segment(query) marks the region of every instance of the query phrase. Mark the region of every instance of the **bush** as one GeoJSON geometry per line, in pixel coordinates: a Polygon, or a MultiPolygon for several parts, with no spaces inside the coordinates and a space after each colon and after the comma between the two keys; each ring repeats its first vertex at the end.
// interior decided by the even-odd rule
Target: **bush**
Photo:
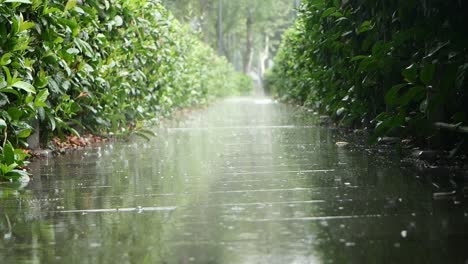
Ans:
{"type": "Polygon", "coordinates": [[[95,0],[70,0],[66,2],[55,0],[0,0],[0,124],[2,149],[0,159],[2,166],[0,178],[7,179],[17,178],[18,168],[25,165],[26,156],[19,148],[27,148],[27,139],[34,131],[33,124],[38,122],[43,142],[48,142],[52,136],[87,130],[99,134],[129,134],[129,128],[144,121],[155,120],[175,108],[207,103],[216,97],[234,94],[248,86],[243,76],[238,73],[223,59],[216,56],[214,51],[201,42],[184,26],[179,23],[157,1],[149,0],[128,1],[122,0],[101,1],[95,0]]]}
{"type": "Polygon", "coordinates": [[[267,78],[267,84],[274,94],[286,100],[293,100],[312,107],[331,115],[345,125],[358,126],[370,126],[375,128],[375,136],[392,135],[415,135],[423,138],[434,134],[433,124],[437,122],[466,123],[468,112],[463,103],[467,101],[468,45],[468,18],[465,14],[468,10],[468,4],[463,1],[454,2],[437,0],[383,1],[358,0],[354,1],[306,0],[301,7],[300,15],[295,25],[286,33],[274,66],[267,78]]]}

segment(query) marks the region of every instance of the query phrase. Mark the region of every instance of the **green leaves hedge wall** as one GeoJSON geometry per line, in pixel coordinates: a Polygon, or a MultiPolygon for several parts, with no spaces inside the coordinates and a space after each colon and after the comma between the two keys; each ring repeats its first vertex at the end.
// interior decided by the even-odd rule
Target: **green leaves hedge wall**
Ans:
{"type": "Polygon", "coordinates": [[[155,0],[70,0],[66,1],[50,0],[0,0],[0,120],[1,164],[0,179],[16,179],[24,173],[17,168],[24,166],[27,156],[18,148],[27,148],[27,138],[34,132],[33,124],[38,122],[44,142],[54,135],[88,130],[97,134],[108,133],[128,133],[128,129],[144,121],[153,120],[175,108],[207,103],[214,98],[248,90],[251,85],[249,79],[234,70],[223,58],[217,57],[213,51],[193,36],[187,28],[179,23],[155,0]]]}
{"type": "Polygon", "coordinates": [[[466,124],[468,112],[466,105],[468,101],[467,90],[468,56],[468,3],[463,1],[421,0],[401,0],[381,1],[359,0],[304,0],[297,22],[286,34],[274,67],[269,73],[267,79],[268,86],[272,93],[286,100],[292,100],[315,108],[334,117],[347,125],[369,126],[375,129],[375,136],[390,135],[413,135],[425,138],[434,134],[433,122],[445,122],[457,124],[466,124]]]}

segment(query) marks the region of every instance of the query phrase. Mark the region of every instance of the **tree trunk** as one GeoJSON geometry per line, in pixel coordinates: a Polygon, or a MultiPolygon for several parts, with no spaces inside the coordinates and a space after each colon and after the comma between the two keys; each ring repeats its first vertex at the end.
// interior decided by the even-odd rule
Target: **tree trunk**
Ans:
{"type": "Polygon", "coordinates": [[[267,34],[265,32],[265,45],[264,50],[260,52],[259,61],[259,74],[261,78],[263,78],[266,71],[267,65],[266,66],[267,61],[269,58],[269,38],[267,34]]]}
{"type": "Polygon", "coordinates": [[[202,36],[205,43],[210,43],[210,34],[209,36],[210,28],[210,23],[209,18],[210,16],[208,15],[210,8],[210,2],[205,0],[200,0],[199,4],[200,10],[199,9],[201,27],[202,31],[202,36]]]}
{"type": "Polygon", "coordinates": [[[224,55],[223,40],[223,5],[222,0],[218,0],[218,53],[221,57],[222,56],[224,55]]]}
{"type": "Polygon", "coordinates": [[[247,12],[246,32],[247,34],[246,44],[246,48],[244,58],[244,70],[245,74],[250,72],[252,67],[253,53],[253,23],[252,10],[249,8],[247,12]]]}

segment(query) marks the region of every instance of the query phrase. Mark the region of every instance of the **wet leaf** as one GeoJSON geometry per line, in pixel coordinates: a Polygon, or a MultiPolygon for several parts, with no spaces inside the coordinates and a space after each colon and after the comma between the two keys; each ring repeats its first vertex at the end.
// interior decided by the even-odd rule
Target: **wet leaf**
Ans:
{"type": "Polygon", "coordinates": [[[73,9],[77,4],[77,0],[68,0],[65,6],[65,11],[67,11],[73,9]]]}
{"type": "Polygon", "coordinates": [[[31,4],[31,1],[29,0],[6,0],[3,2],[8,3],[20,3],[31,4]]]}
{"type": "Polygon", "coordinates": [[[7,165],[11,165],[15,163],[15,158],[14,149],[11,143],[9,142],[7,142],[3,148],[3,158],[2,163],[6,164],[7,165]]]}
{"type": "Polygon", "coordinates": [[[40,91],[36,97],[35,102],[36,103],[34,103],[36,107],[45,107],[48,105],[45,103],[49,95],[49,93],[48,89],[44,89],[40,91]]]}
{"type": "Polygon", "coordinates": [[[417,79],[418,70],[415,64],[412,64],[404,70],[403,71],[402,73],[406,81],[410,83],[415,84],[417,79]]]}
{"type": "Polygon", "coordinates": [[[408,85],[406,84],[401,84],[399,85],[394,86],[386,93],[385,97],[385,101],[387,105],[396,105],[398,104],[399,94],[400,90],[408,85]]]}
{"type": "Polygon", "coordinates": [[[80,52],[81,51],[75,48],[69,48],[68,50],[67,48],[67,53],[73,55],[79,54],[80,52]]]}
{"type": "Polygon", "coordinates": [[[11,63],[11,59],[13,55],[10,53],[5,53],[7,54],[3,54],[0,60],[0,66],[6,66],[11,63]]]}
{"type": "Polygon", "coordinates": [[[17,132],[17,137],[20,138],[28,138],[31,134],[33,130],[31,129],[24,129],[17,132]]]}
{"type": "Polygon", "coordinates": [[[117,15],[114,19],[115,24],[118,28],[119,27],[123,25],[123,21],[122,17],[121,17],[117,15]]]}
{"type": "Polygon", "coordinates": [[[2,130],[6,128],[7,126],[6,122],[5,121],[5,120],[0,118],[0,130],[2,130]]]}
{"type": "Polygon", "coordinates": [[[372,29],[373,27],[372,22],[370,21],[364,21],[359,27],[359,29],[357,31],[358,34],[361,34],[366,32],[372,29]]]}
{"type": "Polygon", "coordinates": [[[331,16],[332,14],[336,12],[336,8],[332,7],[324,11],[321,17],[324,18],[331,16]]]}
{"type": "Polygon", "coordinates": [[[12,86],[13,87],[14,87],[25,91],[29,93],[35,94],[36,92],[34,86],[26,82],[20,81],[13,83],[12,86]]]}

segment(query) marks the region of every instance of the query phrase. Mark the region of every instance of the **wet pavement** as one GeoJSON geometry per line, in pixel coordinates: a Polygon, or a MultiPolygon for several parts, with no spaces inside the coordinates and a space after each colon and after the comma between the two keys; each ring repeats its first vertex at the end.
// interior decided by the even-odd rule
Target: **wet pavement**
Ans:
{"type": "Polygon", "coordinates": [[[139,140],[102,146],[95,149],[79,151],[53,159],[46,159],[32,163],[33,181],[26,186],[0,184],[0,263],[287,263],[468,263],[468,207],[461,197],[434,197],[434,187],[427,175],[419,175],[401,164],[398,157],[391,153],[372,154],[364,149],[337,146],[336,142],[344,140],[337,129],[320,127],[315,116],[295,108],[275,103],[267,99],[233,98],[222,102],[158,130],[158,137],[150,142],[139,140]]]}

